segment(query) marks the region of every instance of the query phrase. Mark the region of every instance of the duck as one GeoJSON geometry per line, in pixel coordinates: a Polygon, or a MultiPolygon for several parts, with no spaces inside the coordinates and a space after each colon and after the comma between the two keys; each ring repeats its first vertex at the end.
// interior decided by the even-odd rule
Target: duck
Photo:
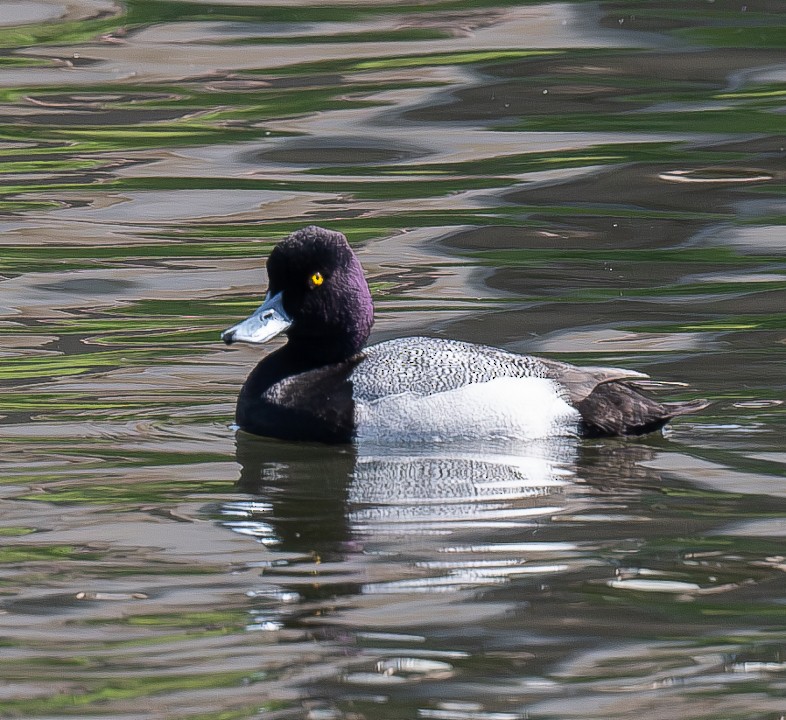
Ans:
{"type": "Polygon", "coordinates": [[[262,344],[284,333],[288,341],[261,359],[242,385],[236,404],[235,424],[249,434],[282,440],[327,443],[476,440],[500,438],[530,440],[558,437],[590,438],[644,435],[661,429],[673,418],[704,409],[707,401],[660,402],[636,385],[649,377],[638,371],[612,367],[578,366],[548,358],[518,354],[489,346],[438,337],[408,336],[367,345],[374,321],[372,295],[359,259],[342,233],[313,225],[297,230],[274,246],[267,259],[268,288],[262,305],[244,320],[223,331],[221,338],[226,345],[238,343],[262,344]]]}

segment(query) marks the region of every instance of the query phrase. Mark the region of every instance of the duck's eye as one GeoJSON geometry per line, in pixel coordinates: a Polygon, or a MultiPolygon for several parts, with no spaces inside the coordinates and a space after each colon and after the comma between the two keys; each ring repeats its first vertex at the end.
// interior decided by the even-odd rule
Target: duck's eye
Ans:
{"type": "Polygon", "coordinates": [[[309,280],[309,284],[311,288],[318,287],[324,283],[324,278],[320,272],[315,272],[310,276],[309,280]]]}

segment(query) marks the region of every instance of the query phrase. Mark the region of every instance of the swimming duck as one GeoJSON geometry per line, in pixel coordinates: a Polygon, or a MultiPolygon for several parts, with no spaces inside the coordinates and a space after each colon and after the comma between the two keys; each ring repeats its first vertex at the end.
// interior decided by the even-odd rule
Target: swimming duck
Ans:
{"type": "Polygon", "coordinates": [[[237,402],[236,423],[242,430],[258,435],[291,440],[346,443],[358,440],[443,440],[496,438],[533,439],[570,435],[588,437],[647,434],[664,426],[671,418],[702,409],[707,402],[658,403],[634,386],[647,375],[619,368],[579,367],[549,359],[506,352],[492,347],[441,338],[406,337],[365,346],[373,324],[373,303],[363,268],[343,234],[311,225],[292,234],[274,247],[267,260],[268,290],[262,305],[248,318],[221,333],[227,346],[236,342],[263,343],[284,332],[289,341],[260,361],[244,383],[237,402]]]}

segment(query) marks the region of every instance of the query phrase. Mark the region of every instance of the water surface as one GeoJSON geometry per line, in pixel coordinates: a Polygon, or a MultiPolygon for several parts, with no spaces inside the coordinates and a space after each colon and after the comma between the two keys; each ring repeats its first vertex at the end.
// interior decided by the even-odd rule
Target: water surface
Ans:
{"type": "Polygon", "coordinates": [[[786,299],[784,25],[780,3],[587,3],[363,3],[75,2],[31,2],[5,2],[0,20],[0,277],[2,496],[0,538],[0,716],[39,718],[427,718],[461,720],[661,718],[774,720],[786,713],[786,510],[783,355],[786,299]],[[236,436],[231,424],[235,397],[260,348],[223,348],[217,334],[257,305],[264,286],[263,261],[274,241],[308,222],[345,231],[367,269],[377,308],[374,340],[416,333],[461,339],[583,363],[622,365],[672,383],[658,390],[671,399],[710,398],[712,408],[645,439],[513,444],[327,447],[236,436]]]}

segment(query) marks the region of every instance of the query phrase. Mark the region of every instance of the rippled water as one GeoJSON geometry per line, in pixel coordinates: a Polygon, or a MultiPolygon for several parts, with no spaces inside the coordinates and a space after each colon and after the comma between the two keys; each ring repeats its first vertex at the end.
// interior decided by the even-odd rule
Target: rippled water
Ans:
{"type": "Polygon", "coordinates": [[[244,718],[514,720],[528,718],[781,718],[786,712],[786,464],[783,355],[786,338],[786,70],[782,3],[762,1],[569,3],[482,2],[366,3],[150,2],[7,0],[0,5],[0,437],[2,441],[0,544],[0,713],[1,717],[244,718]],[[584,363],[622,365],[670,382],[670,399],[710,398],[710,410],[676,421],[665,437],[538,444],[326,447],[235,436],[231,424],[236,392],[261,351],[221,346],[217,333],[260,302],[264,257],[277,239],[308,222],[346,231],[368,271],[378,310],[374,340],[416,333],[457,338],[584,363]]]}

